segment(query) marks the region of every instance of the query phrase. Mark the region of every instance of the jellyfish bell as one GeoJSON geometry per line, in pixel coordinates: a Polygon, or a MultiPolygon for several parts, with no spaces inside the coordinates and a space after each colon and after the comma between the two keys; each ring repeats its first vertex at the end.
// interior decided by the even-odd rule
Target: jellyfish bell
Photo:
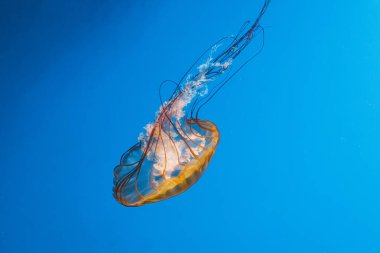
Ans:
{"type": "Polygon", "coordinates": [[[219,132],[216,126],[209,121],[204,120],[190,119],[185,122],[181,127],[181,131],[179,139],[172,137],[161,129],[156,129],[157,133],[153,134],[151,138],[150,150],[145,154],[141,153],[141,144],[137,145],[127,153],[121,163],[115,169],[115,184],[114,195],[117,200],[124,205],[129,206],[139,206],[145,204],[159,201],[182,193],[195,183],[201,176],[205,170],[214,153],[219,140],[219,132]],[[138,170],[131,170],[127,172],[129,166],[135,166],[139,168],[138,170]],[[136,154],[146,157],[141,160],[135,160],[136,154]],[[130,159],[129,163],[123,162],[130,159]]]}
{"type": "Polygon", "coordinates": [[[244,26],[236,36],[226,38],[231,40],[225,44],[225,37],[203,53],[176,85],[175,89],[167,102],[161,102],[161,106],[157,112],[155,121],[146,125],[145,130],[138,138],[138,142],[122,155],[120,163],[114,170],[114,197],[120,203],[126,206],[138,206],[163,200],[177,195],[185,191],[190,187],[202,176],[214,154],[220,138],[220,134],[216,125],[210,121],[198,119],[198,114],[201,108],[211,100],[214,96],[251,58],[244,63],[231,75],[229,71],[234,60],[262,29],[259,22],[269,2],[265,1],[260,13],[253,25],[249,27],[244,26]]]}

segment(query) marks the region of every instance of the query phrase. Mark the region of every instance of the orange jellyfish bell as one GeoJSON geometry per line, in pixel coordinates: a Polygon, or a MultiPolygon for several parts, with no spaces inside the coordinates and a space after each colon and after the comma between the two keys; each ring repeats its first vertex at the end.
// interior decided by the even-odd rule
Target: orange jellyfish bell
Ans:
{"type": "Polygon", "coordinates": [[[253,25],[247,28],[247,22],[242,28],[238,35],[222,39],[203,53],[177,84],[172,95],[167,102],[163,103],[156,114],[155,122],[145,125],[145,133],[139,134],[139,142],[122,155],[119,165],[114,168],[114,196],[118,202],[126,206],[139,206],[149,203],[157,202],[177,195],[185,191],[201,177],[208,165],[218,145],[220,134],[216,125],[207,120],[199,120],[198,115],[200,110],[252,57],[245,62],[232,73],[230,73],[232,62],[262,29],[259,22],[270,1],[266,1],[253,25]],[[224,73],[225,78],[217,82],[224,73]],[[198,63],[202,63],[195,68],[198,63]]]}
{"type": "Polygon", "coordinates": [[[141,144],[139,143],[126,153],[121,160],[121,164],[115,168],[115,186],[114,193],[117,200],[124,205],[129,206],[137,206],[162,200],[179,194],[185,191],[199,179],[207,167],[214,153],[219,140],[219,132],[215,125],[208,121],[192,119],[194,120],[187,120],[181,127],[177,137],[173,137],[158,124],[152,129],[150,149],[146,154],[141,152],[141,144]],[[128,171],[128,167],[133,168],[135,167],[140,169],[128,171]],[[140,155],[145,157],[142,161],[139,157],[140,155]],[[120,183],[118,179],[123,179],[120,183]]]}

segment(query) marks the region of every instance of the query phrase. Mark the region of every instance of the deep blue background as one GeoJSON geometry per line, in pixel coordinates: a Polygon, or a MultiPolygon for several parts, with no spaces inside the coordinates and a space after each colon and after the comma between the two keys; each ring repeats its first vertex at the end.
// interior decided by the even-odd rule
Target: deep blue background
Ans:
{"type": "Polygon", "coordinates": [[[255,18],[263,1],[205,1],[201,0],[171,1],[127,1],[53,0],[4,1],[0,2],[0,220],[0,252],[7,252],[293,252],[323,253],[338,252],[380,252],[380,188],[380,2],[375,0],[359,1],[273,1],[261,23],[266,29],[266,42],[264,51],[224,88],[201,115],[216,123],[221,131],[221,142],[207,171],[198,183],[184,194],[166,201],[138,208],[127,208],[117,204],[112,195],[113,168],[118,162],[121,154],[133,144],[145,124],[152,120],[159,105],[158,84],[165,79],[178,79],[197,56],[207,47],[222,36],[234,34],[245,20],[255,18]]]}

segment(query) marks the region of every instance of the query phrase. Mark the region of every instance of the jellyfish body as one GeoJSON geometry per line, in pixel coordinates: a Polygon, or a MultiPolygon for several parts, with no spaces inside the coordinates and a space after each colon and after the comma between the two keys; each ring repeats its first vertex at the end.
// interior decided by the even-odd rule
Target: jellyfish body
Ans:
{"type": "Polygon", "coordinates": [[[233,40],[227,44],[222,45],[226,37],[208,49],[193,65],[176,85],[174,92],[167,102],[161,102],[161,106],[156,114],[155,122],[146,125],[145,132],[139,136],[137,143],[122,155],[119,165],[114,168],[114,196],[118,202],[126,206],[138,206],[163,200],[182,193],[195,183],[202,175],[207,167],[214,153],[219,141],[220,134],[216,125],[207,120],[201,120],[197,117],[199,111],[250,59],[240,66],[236,71],[231,74],[227,71],[234,60],[252,40],[258,31],[263,31],[258,22],[264,13],[269,2],[267,0],[253,25],[248,28],[244,26],[236,36],[227,38],[233,40]],[[209,90],[209,83],[217,83],[209,90]],[[228,72],[225,78],[220,80],[224,73],[228,72]],[[199,67],[193,67],[200,63],[199,67]]]}
{"type": "Polygon", "coordinates": [[[174,140],[166,133],[158,127],[153,130],[152,143],[152,153],[146,156],[154,156],[139,160],[138,156],[143,155],[140,144],[133,147],[122,159],[120,165],[115,168],[115,175],[116,185],[114,190],[116,199],[121,203],[127,206],[137,206],[148,203],[156,202],[182,193],[197,181],[203,173],[207,166],[213,155],[219,140],[219,132],[214,124],[208,121],[198,120],[187,120],[181,129],[181,141],[174,140]],[[141,168],[135,173],[129,175],[130,180],[125,180],[124,175],[127,171],[128,167],[135,165],[141,168]],[[189,153],[183,150],[188,149],[189,153]]]}

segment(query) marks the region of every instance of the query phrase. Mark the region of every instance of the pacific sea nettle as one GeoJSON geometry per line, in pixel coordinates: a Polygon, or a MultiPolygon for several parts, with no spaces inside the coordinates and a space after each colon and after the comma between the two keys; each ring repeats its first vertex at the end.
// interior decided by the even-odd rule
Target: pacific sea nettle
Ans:
{"type": "Polygon", "coordinates": [[[155,121],[145,126],[145,133],[141,133],[136,144],[123,154],[119,165],[114,168],[114,196],[118,202],[126,206],[138,206],[163,200],[182,193],[195,183],[202,175],[207,167],[214,153],[218,143],[220,134],[216,125],[208,120],[202,120],[198,118],[199,111],[252,57],[239,66],[235,71],[231,72],[233,61],[259,33],[264,31],[259,22],[267,7],[269,1],[266,1],[263,6],[259,15],[252,25],[248,27],[248,22],[244,25],[237,35],[223,38],[203,53],[179,82],[168,81],[176,84],[176,88],[167,102],[161,102],[161,106],[156,114],[155,121]]]}

